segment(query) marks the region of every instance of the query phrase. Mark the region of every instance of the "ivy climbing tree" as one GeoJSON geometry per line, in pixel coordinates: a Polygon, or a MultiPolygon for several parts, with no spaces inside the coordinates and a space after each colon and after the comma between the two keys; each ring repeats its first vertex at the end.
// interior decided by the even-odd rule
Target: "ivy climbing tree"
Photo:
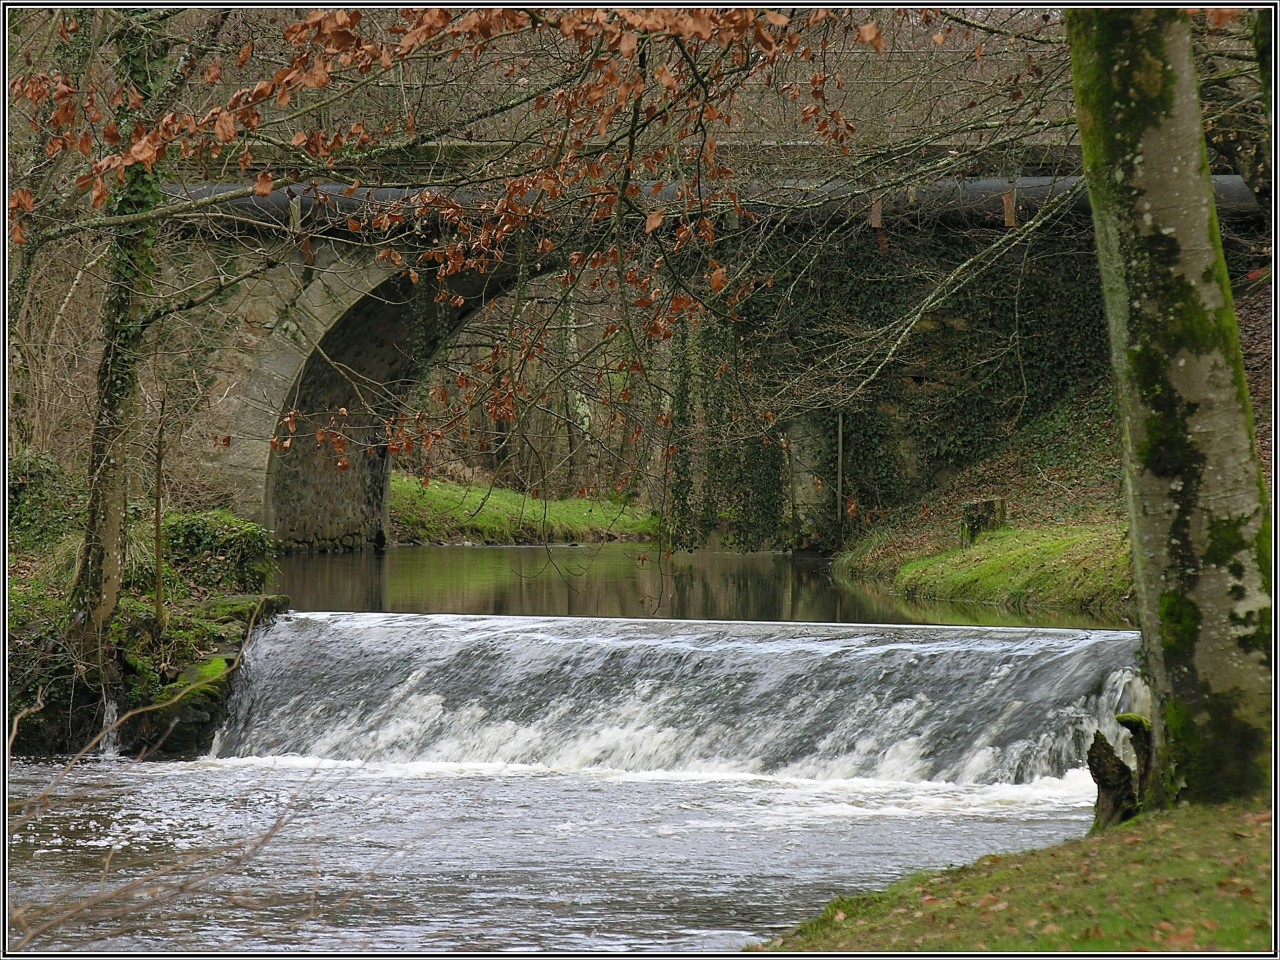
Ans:
{"type": "MultiPolygon", "coordinates": [[[[73,639],[83,661],[99,660],[107,625],[113,615],[123,583],[127,487],[126,444],[147,327],[154,320],[148,301],[156,265],[157,221],[150,216],[163,200],[154,154],[143,152],[144,159],[125,168],[120,186],[110,197],[108,212],[116,222],[108,230],[106,284],[100,317],[102,349],[97,382],[97,409],[90,440],[89,485],[85,535],[71,600],[76,614],[73,639]]],[[[147,24],[155,12],[135,8],[123,11],[113,37],[119,65],[122,101],[117,116],[116,127],[151,126],[157,121],[156,111],[186,80],[190,67],[170,64],[171,44],[157,38],[147,24]]],[[[215,12],[204,27],[213,34],[225,13],[215,12]]]]}
{"type": "Polygon", "coordinates": [[[1154,696],[1149,782],[1149,803],[1163,807],[1182,797],[1203,802],[1263,793],[1270,785],[1272,686],[1271,509],[1254,442],[1253,420],[1213,197],[1187,16],[1177,10],[1072,10],[1067,17],[1080,131],[1095,225],[1122,431],[1127,499],[1146,669],[1154,696]]]}

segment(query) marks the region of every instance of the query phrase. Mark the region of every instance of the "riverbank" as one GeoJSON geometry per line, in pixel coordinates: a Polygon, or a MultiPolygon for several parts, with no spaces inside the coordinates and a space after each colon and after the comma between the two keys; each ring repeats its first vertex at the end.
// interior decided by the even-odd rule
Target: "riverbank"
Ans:
{"type": "Polygon", "coordinates": [[[817,918],[757,949],[793,952],[994,952],[1265,951],[1273,949],[1273,822],[1268,800],[1208,807],[1188,806],[1144,816],[1081,840],[1014,855],[984,857],[972,865],[906,878],[882,891],[837,899],[817,918]]]}
{"type": "Polygon", "coordinates": [[[8,483],[9,527],[7,582],[7,688],[11,754],[28,756],[74,754],[96,742],[114,717],[121,717],[112,735],[125,755],[188,759],[206,752],[221,721],[241,648],[254,627],[287,607],[289,598],[262,593],[275,568],[274,545],[267,530],[220,510],[166,514],[158,531],[142,504],[131,505],[120,597],[107,639],[108,655],[86,665],[73,646],[68,597],[74,579],[82,534],[79,526],[86,494],[82,483],[57,468],[51,458],[22,454],[11,459],[8,483]]]}
{"type": "Polygon", "coordinates": [[[605,499],[578,498],[563,500],[540,499],[519,492],[488,486],[466,486],[435,478],[425,488],[418,477],[395,473],[391,477],[389,513],[391,542],[402,545],[475,543],[482,544],[516,544],[588,542],[655,539],[658,534],[658,517],[642,507],[605,499]]]}
{"type": "MultiPolygon", "coordinates": [[[[1147,815],[1082,840],[1011,856],[984,858],[970,866],[905,879],[879,892],[837,899],[816,919],[759,949],[796,952],[955,951],[1265,951],[1273,948],[1273,829],[1270,797],[1245,804],[1180,808],[1147,815]]],[[[941,484],[918,504],[886,513],[859,535],[834,564],[836,579],[873,580],[900,596],[973,601],[1031,609],[1085,609],[1133,618],[1132,581],[1114,413],[1109,384],[1104,383],[1069,400],[1013,437],[1006,449],[941,484]],[[981,535],[971,547],[960,546],[961,510],[965,502],[1004,498],[1008,527],[981,535]]],[[[1268,285],[1238,300],[1241,337],[1265,482],[1272,489],[1271,292],[1268,285]]]]}
{"type": "Polygon", "coordinates": [[[832,570],[838,580],[871,580],[908,599],[964,601],[1025,609],[1071,609],[1129,620],[1133,616],[1131,567],[1121,487],[1121,465],[1110,385],[1104,382],[1064,403],[1020,432],[1003,450],[942,483],[916,504],[887,511],[853,539],[850,548],[837,557],[832,570]],[[994,499],[1004,500],[1007,526],[980,534],[972,545],[961,544],[961,520],[964,503],[994,499]]]}
{"type": "MultiPolygon", "coordinates": [[[[866,525],[850,532],[847,549],[836,557],[832,572],[839,581],[874,581],[892,593],[908,599],[962,601],[1033,610],[1076,610],[1132,621],[1135,613],[1117,423],[1110,383],[1106,379],[1070,398],[1014,435],[1002,450],[938,484],[918,503],[861,517],[866,525]],[[961,546],[961,513],[966,502],[997,499],[1005,501],[1007,528],[981,535],[971,547],[961,546]]],[[[1257,442],[1265,483],[1272,490],[1272,293],[1269,281],[1236,292],[1240,337],[1256,428],[1257,442]]]]}

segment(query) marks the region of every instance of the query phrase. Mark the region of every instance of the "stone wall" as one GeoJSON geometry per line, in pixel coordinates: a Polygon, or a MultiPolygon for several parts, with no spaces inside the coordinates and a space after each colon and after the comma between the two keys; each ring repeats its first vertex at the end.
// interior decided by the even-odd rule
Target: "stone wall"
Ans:
{"type": "MultiPolygon", "coordinates": [[[[208,322],[228,325],[227,345],[209,359],[206,413],[191,432],[197,456],[226,489],[231,508],[239,515],[265,525],[285,550],[357,550],[385,542],[388,464],[383,422],[400,411],[418,370],[477,307],[505,291],[508,278],[498,275],[465,274],[450,283],[450,292],[464,298],[461,306],[436,303],[437,284],[424,278],[415,286],[366,248],[336,241],[314,240],[310,264],[298,256],[238,285],[230,297],[208,307],[208,322]],[[332,443],[334,430],[346,440],[342,448],[332,443]],[[317,429],[325,429],[325,443],[317,443],[317,429]]],[[[223,240],[226,271],[253,260],[254,251],[223,240]]]]}

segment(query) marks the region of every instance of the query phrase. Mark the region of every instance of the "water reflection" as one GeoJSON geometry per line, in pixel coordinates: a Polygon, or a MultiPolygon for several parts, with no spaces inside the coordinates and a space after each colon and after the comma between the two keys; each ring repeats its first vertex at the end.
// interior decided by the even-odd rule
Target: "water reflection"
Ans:
{"type": "Polygon", "coordinates": [[[284,557],[274,590],[290,595],[294,609],[306,611],[364,611],[510,615],[877,623],[909,623],[1126,628],[1128,624],[1059,611],[1028,614],[982,605],[908,603],[869,586],[857,590],[836,585],[828,576],[829,561],[822,557],[704,551],[662,557],[654,546],[632,542],[585,546],[525,546],[517,547],[431,546],[395,548],[384,553],[334,554],[284,557]]]}

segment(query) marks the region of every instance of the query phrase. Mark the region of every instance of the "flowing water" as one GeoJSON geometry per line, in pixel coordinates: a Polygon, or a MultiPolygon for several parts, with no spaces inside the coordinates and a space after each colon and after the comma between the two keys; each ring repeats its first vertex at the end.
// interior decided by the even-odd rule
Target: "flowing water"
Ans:
{"type": "Polygon", "coordinates": [[[10,796],[39,800],[10,821],[10,894],[22,912],[9,937],[49,922],[32,946],[139,950],[510,951],[706,951],[741,948],[813,916],[831,896],[882,886],[909,872],[973,861],[982,855],[1048,845],[1087,832],[1095,790],[1081,765],[1095,728],[1121,739],[1112,715],[1140,705],[1132,632],[1089,628],[983,627],[365,612],[299,612],[284,616],[250,642],[225,726],[210,757],[192,763],[142,764],[104,758],[81,764],[51,785],[57,765],[21,760],[10,769],[10,796]]]}

